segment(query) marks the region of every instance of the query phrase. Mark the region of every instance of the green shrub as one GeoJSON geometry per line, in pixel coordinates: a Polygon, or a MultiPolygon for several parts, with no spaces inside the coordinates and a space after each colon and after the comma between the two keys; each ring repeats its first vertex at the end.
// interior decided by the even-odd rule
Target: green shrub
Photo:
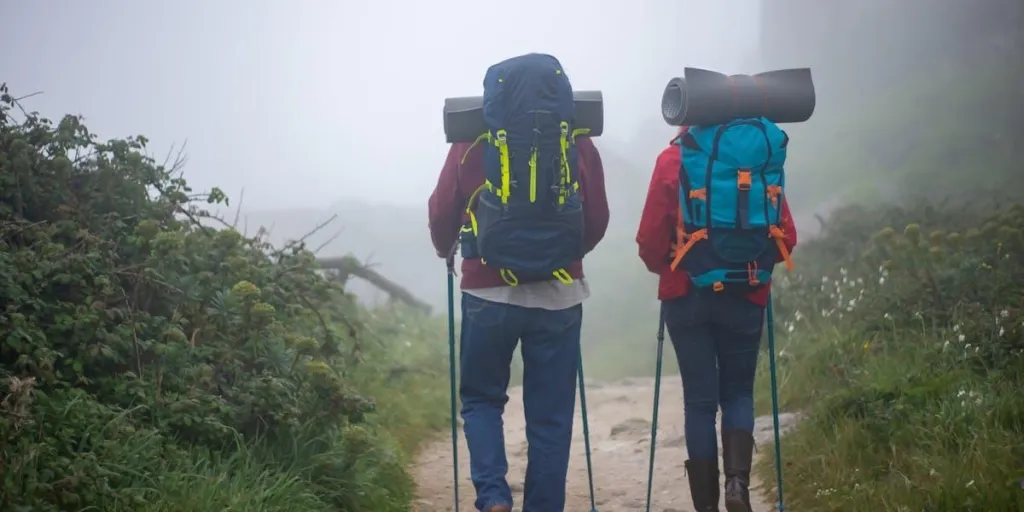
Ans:
{"type": "Polygon", "coordinates": [[[431,392],[411,392],[429,410],[414,418],[402,415],[397,403],[388,407],[388,421],[405,438],[401,447],[376,417],[376,399],[359,388],[379,385],[376,376],[397,364],[420,368],[439,383],[443,360],[433,347],[403,355],[396,340],[376,337],[371,333],[399,319],[416,329],[402,343],[439,332],[425,317],[400,308],[368,313],[339,286],[321,277],[313,255],[298,242],[279,249],[233,230],[208,227],[213,217],[200,205],[228,203],[221,190],[197,195],[177,172],[144,156],[145,137],[100,142],[72,115],[54,125],[33,113],[16,119],[17,103],[3,86],[0,111],[0,371],[0,450],[0,508],[7,510],[285,510],[405,510],[413,488],[404,468],[406,451],[416,446],[407,426],[436,425],[444,410],[431,392]]]}

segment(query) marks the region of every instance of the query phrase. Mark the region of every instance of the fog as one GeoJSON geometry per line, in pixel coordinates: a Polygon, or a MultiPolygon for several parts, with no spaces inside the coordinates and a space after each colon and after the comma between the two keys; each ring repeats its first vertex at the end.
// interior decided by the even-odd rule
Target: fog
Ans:
{"type": "Polygon", "coordinates": [[[45,114],[83,113],[92,129],[105,137],[143,133],[152,140],[154,154],[188,140],[188,178],[201,188],[219,186],[235,196],[244,187],[246,205],[251,208],[326,207],[344,198],[422,207],[447,149],[440,120],[444,97],[479,94],[486,66],[510,56],[531,51],[549,52],[561,58],[576,88],[602,89],[606,95],[607,142],[625,142],[645,124],[658,123],[661,87],[686,64],[736,69],[757,43],[758,4],[753,0],[707,3],[667,1],[641,3],[564,1],[555,3],[533,0],[507,4],[453,0],[442,3],[402,1],[351,2],[305,1],[64,2],[7,0],[1,37],[3,78],[19,93],[45,91],[29,105],[45,114]],[[725,45],[713,41],[718,27],[729,22],[735,26],[725,45]],[[678,34],[689,34],[684,45],[678,34]]]}
{"type": "MultiPolygon", "coordinates": [[[[237,202],[244,188],[242,228],[252,234],[259,225],[271,227],[273,241],[298,237],[334,213],[339,219],[309,240],[312,247],[326,243],[320,255],[353,254],[433,305],[444,307],[444,271],[428,241],[425,205],[447,151],[440,114],[445,96],[478,95],[487,66],[516,54],[535,51],[557,55],[577,89],[601,89],[605,100],[605,133],[597,142],[604,158],[612,218],[607,238],[588,259],[596,318],[618,312],[617,327],[587,327],[597,337],[612,341],[652,331],[655,318],[654,282],[637,259],[633,236],[654,159],[673,132],[661,119],[659,102],[664,85],[687,65],[737,73],[811,65],[818,89],[818,111],[809,122],[791,127],[790,199],[803,235],[815,232],[813,216],[852,196],[900,197],[921,183],[890,172],[969,164],[956,127],[989,125],[993,141],[1006,140],[1007,117],[1019,114],[1019,105],[991,94],[981,102],[959,102],[955,113],[942,110],[952,91],[968,98],[986,75],[1020,93],[1022,8],[1013,0],[929,0],[841,2],[814,0],[653,0],[636,3],[526,0],[514,3],[377,1],[73,2],[1,0],[0,75],[16,96],[43,91],[24,103],[53,119],[67,113],[84,114],[88,126],[103,138],[145,134],[156,157],[187,141],[185,177],[199,190],[219,186],[237,202]],[[949,150],[924,160],[920,148],[942,144],[949,150]]],[[[371,287],[354,288],[373,302],[383,296],[371,287]]]]}

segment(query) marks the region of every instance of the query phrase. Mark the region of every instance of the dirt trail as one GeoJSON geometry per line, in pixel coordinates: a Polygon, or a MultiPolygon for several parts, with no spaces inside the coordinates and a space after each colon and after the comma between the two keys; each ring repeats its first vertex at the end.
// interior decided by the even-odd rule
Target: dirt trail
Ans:
{"type": "MultiPolygon", "coordinates": [[[[587,383],[587,393],[596,501],[599,512],[640,511],[644,509],[649,451],[650,422],[654,379],[628,379],[611,384],[587,383]]],[[[666,376],[662,382],[660,411],[652,510],[660,512],[680,512],[693,510],[683,465],[686,455],[683,429],[682,392],[678,377],[666,376]]],[[[418,488],[417,512],[453,511],[452,500],[451,442],[447,435],[426,447],[413,469],[418,488]]],[[[505,414],[506,443],[509,462],[508,478],[518,507],[522,502],[522,485],[526,464],[525,424],[522,411],[521,388],[511,388],[509,392],[510,399],[505,414]]],[[[577,414],[569,472],[566,511],[585,512],[590,510],[582,424],[577,405],[577,414]]],[[[460,511],[473,512],[474,491],[470,481],[465,440],[460,434],[460,511]]],[[[770,442],[773,434],[771,416],[757,418],[754,435],[759,444],[770,442]]],[[[760,500],[754,507],[755,512],[768,512],[774,510],[773,500],[765,499],[755,480],[752,498],[760,500]]],[[[780,417],[783,429],[788,429],[796,420],[790,413],[780,417]]]]}

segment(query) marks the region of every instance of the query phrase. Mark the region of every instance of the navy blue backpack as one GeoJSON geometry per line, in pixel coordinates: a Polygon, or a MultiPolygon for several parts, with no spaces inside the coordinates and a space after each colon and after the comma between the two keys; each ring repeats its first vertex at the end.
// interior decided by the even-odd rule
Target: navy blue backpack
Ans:
{"type": "Polygon", "coordinates": [[[739,119],[723,125],[690,127],[676,140],[681,152],[681,167],[679,173],[681,213],[671,267],[674,271],[680,264],[695,286],[700,288],[748,290],[769,283],[776,261],[784,260],[791,266],[781,225],[782,202],[785,194],[785,162],[789,139],[783,130],[766,118],[739,119]]]}
{"type": "Polygon", "coordinates": [[[573,128],[574,102],[572,87],[558,60],[553,56],[533,53],[511,58],[491,66],[484,77],[483,114],[486,130],[476,141],[486,143],[484,151],[485,182],[472,196],[466,208],[470,221],[461,231],[462,258],[480,258],[484,264],[498,269],[506,283],[513,286],[523,282],[557,279],[566,284],[573,283],[566,267],[583,256],[584,220],[574,137],[584,131],[573,128]]]}

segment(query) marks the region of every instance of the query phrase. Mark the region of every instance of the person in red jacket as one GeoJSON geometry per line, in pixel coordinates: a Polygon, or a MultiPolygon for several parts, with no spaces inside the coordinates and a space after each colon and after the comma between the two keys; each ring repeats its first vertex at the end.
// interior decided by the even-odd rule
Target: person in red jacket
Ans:
{"type": "MultiPolygon", "coordinates": [[[[678,137],[657,157],[636,238],[639,255],[650,272],[659,275],[658,298],[662,303],[662,314],[674,348],[684,389],[685,437],[689,459],[685,464],[695,508],[701,512],[718,510],[718,447],[716,431],[716,415],[720,406],[722,411],[722,443],[726,480],[725,491],[728,510],[749,510],[749,478],[753,445],[754,410],[753,387],[763,328],[763,317],[769,297],[769,283],[743,293],[718,293],[709,288],[695,288],[684,270],[670,268],[680,212],[679,179],[681,158],[678,137]]],[[[783,196],[781,212],[784,251],[779,251],[787,257],[797,242],[797,233],[787,202],[783,196]]]]}
{"type": "MultiPolygon", "coordinates": [[[[479,259],[464,259],[461,266],[460,399],[464,430],[470,455],[471,477],[477,494],[476,509],[486,512],[508,512],[513,503],[506,475],[508,469],[504,443],[502,416],[506,402],[511,362],[516,345],[522,340],[521,354],[524,366],[523,394],[528,444],[528,463],[525,477],[523,510],[552,512],[564,510],[567,474],[575,408],[576,376],[579,367],[582,303],[590,293],[580,260],[566,268],[573,280],[569,286],[553,279],[509,286],[496,269],[483,264],[479,259]]],[[[453,255],[469,197],[485,180],[482,148],[465,143],[453,143],[428,203],[430,235],[438,257],[453,255]]],[[[588,137],[579,137],[576,141],[585,224],[584,253],[590,252],[604,237],[609,217],[602,162],[596,147],[588,137]]]]}

